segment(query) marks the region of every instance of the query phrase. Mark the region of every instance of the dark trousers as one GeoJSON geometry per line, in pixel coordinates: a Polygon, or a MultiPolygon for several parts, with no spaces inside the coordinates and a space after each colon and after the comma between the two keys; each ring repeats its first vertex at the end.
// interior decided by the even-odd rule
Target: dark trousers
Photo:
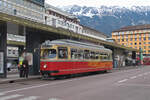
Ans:
{"type": "Polygon", "coordinates": [[[28,68],[24,68],[24,71],[23,76],[27,78],[28,78],[29,69],[28,68]]]}
{"type": "Polygon", "coordinates": [[[19,68],[19,76],[21,77],[25,77],[23,76],[24,72],[23,68],[19,68]]]}

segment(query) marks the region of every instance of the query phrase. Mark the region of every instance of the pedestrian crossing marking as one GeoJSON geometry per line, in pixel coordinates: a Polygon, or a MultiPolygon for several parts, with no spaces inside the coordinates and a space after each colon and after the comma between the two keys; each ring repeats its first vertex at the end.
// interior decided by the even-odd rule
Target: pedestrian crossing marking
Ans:
{"type": "Polygon", "coordinates": [[[19,97],[23,96],[24,95],[14,94],[16,95],[12,95],[0,97],[0,100],[8,100],[19,97]]]}
{"type": "Polygon", "coordinates": [[[21,100],[35,100],[39,98],[38,96],[31,96],[29,97],[28,97],[20,99],[21,100]]]}

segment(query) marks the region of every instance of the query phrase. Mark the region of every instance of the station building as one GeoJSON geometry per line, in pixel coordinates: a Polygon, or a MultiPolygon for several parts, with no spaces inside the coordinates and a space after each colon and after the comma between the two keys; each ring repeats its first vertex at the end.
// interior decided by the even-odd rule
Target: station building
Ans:
{"type": "Polygon", "coordinates": [[[130,26],[129,26],[121,28],[121,29],[116,30],[112,32],[112,37],[115,41],[117,43],[121,45],[122,45],[133,48],[138,49],[140,49],[141,48],[143,52],[143,55],[147,56],[150,55],[150,25],[148,24],[144,25],[130,26]]]}

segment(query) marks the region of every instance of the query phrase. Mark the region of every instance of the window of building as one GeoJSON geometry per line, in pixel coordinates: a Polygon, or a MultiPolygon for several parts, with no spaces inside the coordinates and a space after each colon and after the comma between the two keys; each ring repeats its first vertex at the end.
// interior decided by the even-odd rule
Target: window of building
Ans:
{"type": "Polygon", "coordinates": [[[137,43],[134,44],[137,45],[137,43]]]}
{"type": "Polygon", "coordinates": [[[144,40],[146,40],[146,37],[144,37],[144,40]]]}
{"type": "Polygon", "coordinates": [[[139,42],[139,45],[141,45],[141,42],[139,42]]]}
{"type": "Polygon", "coordinates": [[[150,49],[150,46],[149,47],[150,49]]]}
{"type": "Polygon", "coordinates": [[[150,45],[150,42],[149,43],[150,45]]]}
{"type": "Polygon", "coordinates": [[[124,39],[121,40],[124,41],[124,39]]]}
{"type": "Polygon", "coordinates": [[[132,43],[129,44],[132,45],[132,43]]]}
{"type": "Polygon", "coordinates": [[[132,41],[132,38],[130,38],[130,41],[132,41]]]}
{"type": "Polygon", "coordinates": [[[150,36],[148,39],[150,40],[150,36]]]}
{"type": "Polygon", "coordinates": [[[146,46],[144,46],[144,49],[146,49],[146,46]]]}
{"type": "Polygon", "coordinates": [[[135,41],[137,41],[137,38],[135,38],[135,41]]]}
{"type": "Polygon", "coordinates": [[[141,41],[141,38],[139,38],[139,41],[141,41]]]}
{"type": "Polygon", "coordinates": [[[66,47],[58,47],[58,55],[59,59],[67,59],[68,57],[68,51],[66,47]]]}

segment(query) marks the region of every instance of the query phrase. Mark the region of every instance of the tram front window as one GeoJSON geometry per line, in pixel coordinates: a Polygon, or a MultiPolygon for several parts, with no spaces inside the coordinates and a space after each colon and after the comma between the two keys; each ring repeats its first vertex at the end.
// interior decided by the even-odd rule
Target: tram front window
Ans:
{"type": "Polygon", "coordinates": [[[48,50],[44,50],[43,53],[42,58],[45,59],[52,59],[56,57],[56,50],[54,49],[46,49],[48,50]]]}

